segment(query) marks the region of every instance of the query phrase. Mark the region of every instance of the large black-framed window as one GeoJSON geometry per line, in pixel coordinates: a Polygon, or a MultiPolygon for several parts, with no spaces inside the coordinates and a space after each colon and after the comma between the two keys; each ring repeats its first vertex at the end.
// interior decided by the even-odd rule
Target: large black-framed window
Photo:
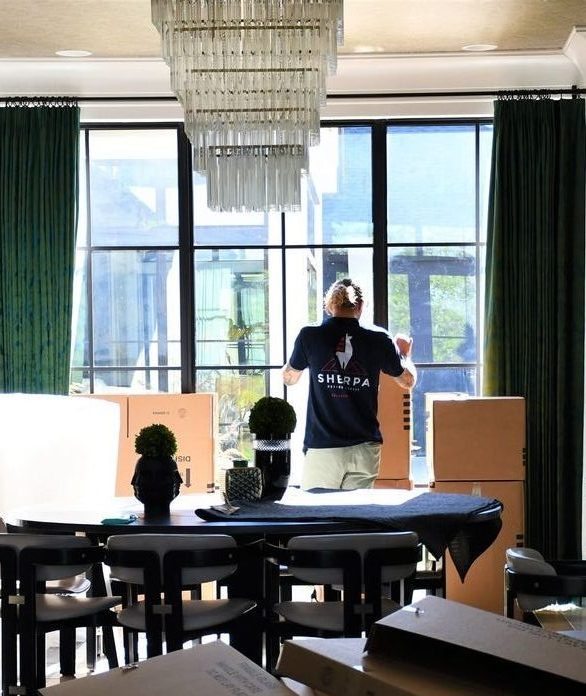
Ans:
{"type": "Polygon", "coordinates": [[[294,466],[300,462],[307,384],[285,391],[279,373],[301,325],[321,320],[323,292],[334,279],[348,274],[360,281],[369,300],[364,319],[396,331],[412,332],[421,378],[414,395],[414,457],[422,459],[425,453],[423,395],[425,391],[464,391],[478,394],[481,363],[480,348],[486,194],[490,162],[491,121],[484,120],[324,122],[320,146],[311,152],[310,176],[303,180],[303,204],[300,213],[219,214],[206,209],[204,179],[192,174],[190,146],[180,124],[84,124],[81,131],[82,213],[79,224],[73,327],[72,390],[84,392],[173,392],[212,391],[217,393],[221,453],[252,456],[246,422],[251,404],[263,394],[284,396],[294,404],[300,423],[292,441],[294,466]]]}

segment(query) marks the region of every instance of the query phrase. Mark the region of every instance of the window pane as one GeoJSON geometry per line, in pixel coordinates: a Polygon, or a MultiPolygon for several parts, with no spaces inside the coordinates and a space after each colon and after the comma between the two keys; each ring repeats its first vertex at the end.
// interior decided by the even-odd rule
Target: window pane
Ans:
{"type": "Polygon", "coordinates": [[[414,247],[389,249],[389,325],[391,333],[404,332],[414,337],[413,358],[419,363],[476,361],[476,272],[475,247],[414,247]]]}
{"type": "Polygon", "coordinates": [[[77,239],[77,246],[87,246],[87,189],[86,166],[85,130],[80,130],[79,157],[79,183],[78,206],[77,239]]]}
{"type": "Polygon", "coordinates": [[[341,128],[321,128],[320,145],[310,150],[310,180],[305,182],[303,188],[303,211],[286,215],[286,243],[291,244],[344,244],[372,242],[372,183],[371,160],[371,129],[367,127],[345,127],[341,128]]]}
{"type": "Polygon", "coordinates": [[[371,248],[345,248],[343,249],[290,249],[286,251],[287,321],[287,355],[291,352],[296,335],[302,326],[313,323],[321,323],[323,316],[323,297],[325,292],[333,282],[341,278],[350,277],[360,285],[364,294],[365,304],[361,320],[364,324],[372,323],[373,311],[373,298],[372,275],[373,253],[371,248]]]}
{"type": "Polygon", "coordinates": [[[218,440],[220,457],[225,460],[228,466],[230,456],[238,454],[250,461],[253,459],[252,440],[248,427],[248,416],[251,408],[258,399],[267,394],[267,372],[263,370],[198,370],[196,372],[196,391],[201,392],[212,392],[217,394],[219,435],[218,440]]]}
{"type": "Polygon", "coordinates": [[[388,220],[388,239],[390,243],[462,242],[475,240],[476,222],[475,129],[474,125],[413,125],[409,126],[390,126],[387,132],[388,220]]]}
{"type": "Polygon", "coordinates": [[[72,338],[71,361],[72,366],[78,367],[90,365],[89,333],[89,326],[87,306],[87,253],[82,251],[77,251],[76,257],[73,287],[72,318],[72,338]]]}
{"type": "Polygon", "coordinates": [[[226,246],[273,245],[281,243],[281,216],[277,213],[251,212],[236,213],[211,211],[207,206],[206,179],[200,174],[193,172],[194,219],[194,241],[197,246],[203,245],[226,246]]]}
{"type": "Polygon", "coordinates": [[[219,469],[228,468],[233,457],[238,456],[245,458],[252,462],[254,458],[252,446],[252,437],[248,428],[248,419],[251,408],[258,399],[266,395],[277,396],[283,398],[284,392],[280,370],[248,369],[220,369],[216,370],[196,369],[196,392],[216,392],[218,401],[218,448],[220,460],[219,469]]]}
{"type": "Polygon", "coordinates": [[[281,326],[283,321],[282,277],[281,256],[278,250],[236,249],[230,250],[215,249],[211,250],[195,250],[195,338],[197,366],[220,366],[281,364],[283,359],[281,326]]]}
{"type": "Polygon", "coordinates": [[[479,152],[479,181],[480,219],[480,241],[486,241],[486,229],[491,168],[492,148],[493,124],[480,125],[479,152]]]}
{"type": "MultiPolygon", "coordinates": [[[[93,393],[107,394],[116,393],[141,393],[150,392],[173,393],[181,393],[181,374],[179,370],[96,370],[94,374],[94,384],[93,393]]],[[[72,374],[72,392],[77,393],[90,393],[90,373],[89,369],[79,370],[73,369],[72,374]]]]}
{"type": "MultiPolygon", "coordinates": [[[[223,369],[216,370],[196,369],[196,391],[217,393],[219,428],[218,432],[219,470],[229,468],[233,457],[240,456],[253,462],[252,436],[248,428],[248,419],[251,408],[258,399],[266,395],[284,398],[284,389],[280,369],[264,370],[241,369],[237,370],[223,369]]],[[[305,408],[306,390],[295,391],[296,399],[290,399],[291,389],[287,398],[294,408],[297,416],[297,426],[291,438],[291,467],[290,484],[296,484],[300,482],[303,459],[302,444],[305,425],[305,408]]]]}
{"type": "Polygon", "coordinates": [[[175,246],[178,242],[177,153],[177,130],[152,130],[132,130],[90,131],[89,149],[90,161],[91,238],[93,246],[175,246]]]}
{"type": "Polygon", "coordinates": [[[94,362],[95,366],[129,367],[180,366],[179,281],[178,252],[164,251],[113,251],[109,252],[94,252],[92,259],[92,282],[94,362]]]}
{"type": "Polygon", "coordinates": [[[88,368],[84,369],[76,367],[72,367],[70,371],[70,381],[69,394],[85,394],[91,392],[90,385],[90,372],[88,368]]]}

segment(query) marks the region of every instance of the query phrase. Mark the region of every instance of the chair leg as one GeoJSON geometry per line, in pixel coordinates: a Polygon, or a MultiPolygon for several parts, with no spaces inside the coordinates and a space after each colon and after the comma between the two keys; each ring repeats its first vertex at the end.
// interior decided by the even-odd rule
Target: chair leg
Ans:
{"type": "Polygon", "coordinates": [[[36,681],[37,653],[37,641],[33,631],[27,630],[22,630],[20,634],[20,679],[21,689],[23,686],[27,695],[36,693],[37,686],[36,681]]]}
{"type": "Polygon", "coordinates": [[[88,669],[91,672],[95,671],[97,655],[97,639],[95,626],[86,627],[86,661],[88,669]]]}
{"type": "Polygon", "coordinates": [[[515,614],[514,607],[515,598],[513,592],[506,590],[505,595],[505,616],[509,618],[514,618],[515,614]]]}
{"type": "MultiPolygon", "coordinates": [[[[159,631],[155,631],[151,634],[147,633],[147,658],[149,658],[161,655],[163,651],[163,646],[162,633],[159,631]]],[[[168,652],[175,648],[168,647],[168,652]]],[[[177,648],[177,649],[181,648],[182,644],[177,648]]]]}
{"type": "Polygon", "coordinates": [[[103,626],[102,630],[103,650],[108,662],[109,668],[110,669],[118,668],[119,664],[114,635],[113,628],[112,626],[103,626]]]}
{"type": "Polygon", "coordinates": [[[76,632],[75,628],[68,627],[60,630],[59,645],[60,669],[62,676],[75,676],[75,663],[76,641],[76,632]]]}
{"type": "Polygon", "coordinates": [[[14,624],[14,620],[9,618],[5,615],[2,619],[1,625],[2,643],[1,658],[2,680],[2,693],[8,695],[10,686],[15,687],[17,684],[18,675],[17,668],[16,640],[15,636],[16,628],[14,624]]]}
{"type": "Polygon", "coordinates": [[[265,645],[266,669],[270,674],[274,674],[275,672],[277,662],[280,652],[281,643],[279,633],[276,631],[268,628],[265,634],[265,645]]]}
{"type": "Polygon", "coordinates": [[[46,641],[45,632],[39,631],[36,638],[36,650],[35,673],[35,682],[36,688],[43,688],[46,684],[46,641]]]}
{"type": "Polygon", "coordinates": [[[138,661],[138,637],[136,632],[125,627],[123,630],[124,654],[125,664],[131,664],[138,661]]]}

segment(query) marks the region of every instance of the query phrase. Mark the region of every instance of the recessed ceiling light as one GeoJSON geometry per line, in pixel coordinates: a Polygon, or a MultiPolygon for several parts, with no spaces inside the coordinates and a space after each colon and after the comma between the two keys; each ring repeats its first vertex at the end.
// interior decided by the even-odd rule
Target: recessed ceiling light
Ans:
{"type": "Polygon", "coordinates": [[[82,50],[59,50],[55,52],[57,56],[64,57],[86,57],[92,55],[92,51],[82,50]]]}
{"type": "Polygon", "coordinates": [[[470,44],[463,46],[461,50],[471,52],[483,52],[495,50],[499,47],[494,44],[470,44]]]}
{"type": "Polygon", "coordinates": [[[384,52],[384,48],[380,46],[368,45],[356,45],[353,50],[354,53],[379,53],[384,52]]]}

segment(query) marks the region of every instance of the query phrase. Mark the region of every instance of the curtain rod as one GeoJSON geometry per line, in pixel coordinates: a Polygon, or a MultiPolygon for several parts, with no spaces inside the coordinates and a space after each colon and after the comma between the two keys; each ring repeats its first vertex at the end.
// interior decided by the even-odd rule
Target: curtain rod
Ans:
{"type": "Polygon", "coordinates": [[[472,97],[476,96],[480,97],[484,96],[488,97],[511,96],[521,96],[570,95],[575,96],[586,93],[586,88],[579,88],[575,85],[570,88],[552,89],[548,88],[524,89],[506,89],[484,90],[427,92],[413,92],[343,93],[327,94],[327,100],[334,99],[354,98],[356,99],[393,98],[410,98],[449,97],[472,97]]]}
{"type": "MultiPolygon", "coordinates": [[[[586,88],[579,88],[575,85],[569,88],[552,89],[548,88],[524,89],[505,89],[483,90],[420,92],[383,92],[361,93],[337,93],[327,94],[327,100],[356,99],[378,99],[413,98],[478,97],[523,96],[570,95],[576,97],[580,94],[586,94],[586,88]]],[[[65,97],[58,96],[52,97],[48,96],[30,95],[32,96],[0,97],[0,104],[18,100],[31,100],[62,99],[75,100],[81,105],[88,103],[143,102],[177,102],[176,97],[172,95],[160,96],[93,96],[77,97],[73,96],[65,97]]]]}

